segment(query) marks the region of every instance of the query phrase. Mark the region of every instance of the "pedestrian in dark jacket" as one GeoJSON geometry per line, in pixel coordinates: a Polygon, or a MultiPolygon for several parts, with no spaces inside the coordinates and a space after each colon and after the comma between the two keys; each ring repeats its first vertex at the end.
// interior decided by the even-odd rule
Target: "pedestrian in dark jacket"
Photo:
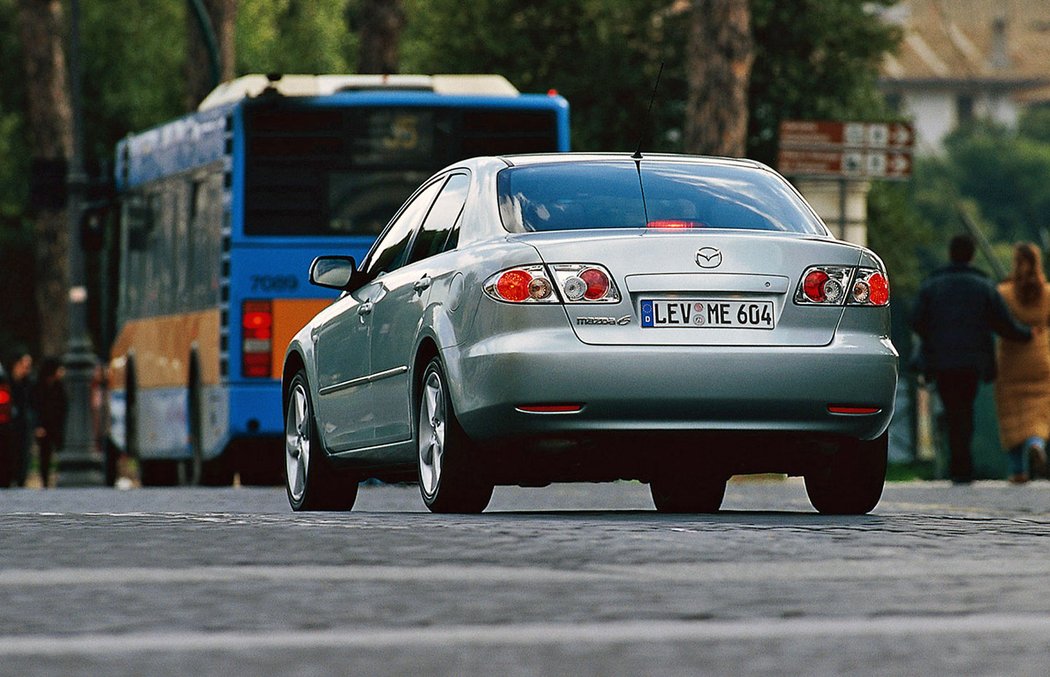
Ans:
{"type": "Polygon", "coordinates": [[[35,413],[32,407],[32,356],[25,350],[15,352],[9,368],[11,397],[11,478],[13,486],[24,487],[28,471],[33,430],[35,423],[35,413]]]}
{"type": "Polygon", "coordinates": [[[911,325],[921,340],[921,358],[926,376],[934,381],[943,404],[948,430],[950,457],[949,473],[954,483],[969,483],[972,479],[972,450],[974,404],[979,382],[994,380],[996,373],[994,334],[1018,341],[1031,341],[1032,330],[1014,319],[992,281],[984,273],[971,266],[975,250],[974,241],[964,234],[952,238],[949,248],[950,265],[934,272],[922,284],[911,325]]]}
{"type": "Polygon", "coordinates": [[[64,435],[68,405],[68,401],[64,383],[64,368],[60,360],[52,357],[43,359],[39,372],[33,400],[37,416],[37,425],[35,433],[38,447],[41,479],[43,488],[49,488],[51,460],[54,452],[60,451],[64,444],[64,435]]]}

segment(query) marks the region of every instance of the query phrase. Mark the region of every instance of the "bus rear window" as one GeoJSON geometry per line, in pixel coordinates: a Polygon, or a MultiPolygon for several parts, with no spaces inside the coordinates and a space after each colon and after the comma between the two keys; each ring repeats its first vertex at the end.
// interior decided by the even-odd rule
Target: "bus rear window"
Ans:
{"type": "Polygon", "coordinates": [[[504,226],[511,232],[614,228],[644,228],[648,223],[686,225],[692,227],[757,230],[821,234],[826,232],[819,220],[784,180],[763,169],[738,165],[693,163],[655,160],[643,161],[639,170],[634,161],[599,160],[591,162],[556,163],[511,167],[501,171],[498,177],[498,197],[504,226]]]}
{"type": "Polygon", "coordinates": [[[249,235],[376,235],[413,191],[430,175],[451,163],[473,156],[558,151],[557,116],[553,110],[532,110],[512,108],[414,107],[320,107],[265,99],[246,107],[246,170],[244,230],[249,235]]]}

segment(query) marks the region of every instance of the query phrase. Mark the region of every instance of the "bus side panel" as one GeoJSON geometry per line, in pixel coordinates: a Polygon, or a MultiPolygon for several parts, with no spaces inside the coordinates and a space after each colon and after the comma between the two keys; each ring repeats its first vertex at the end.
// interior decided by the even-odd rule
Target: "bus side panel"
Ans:
{"type": "Polygon", "coordinates": [[[204,415],[202,419],[203,449],[205,457],[212,457],[221,452],[229,436],[225,390],[220,381],[219,357],[220,310],[212,309],[130,321],[123,326],[112,348],[110,367],[110,426],[112,441],[126,451],[128,363],[133,363],[137,422],[136,448],[142,458],[186,458],[190,456],[188,412],[191,354],[197,356],[204,415]]]}

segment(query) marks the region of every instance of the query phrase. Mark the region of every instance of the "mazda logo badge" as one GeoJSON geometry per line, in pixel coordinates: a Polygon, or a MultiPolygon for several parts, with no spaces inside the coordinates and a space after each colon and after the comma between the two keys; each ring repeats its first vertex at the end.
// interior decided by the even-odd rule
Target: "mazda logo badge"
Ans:
{"type": "Polygon", "coordinates": [[[712,247],[703,247],[696,252],[695,260],[698,266],[702,268],[709,269],[718,267],[722,262],[722,254],[719,249],[712,247]]]}

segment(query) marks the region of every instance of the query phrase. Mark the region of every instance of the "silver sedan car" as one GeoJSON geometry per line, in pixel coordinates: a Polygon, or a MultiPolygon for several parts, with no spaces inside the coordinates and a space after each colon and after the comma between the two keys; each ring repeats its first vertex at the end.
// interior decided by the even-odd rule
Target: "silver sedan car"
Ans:
{"type": "Polygon", "coordinates": [[[887,461],[887,433],[898,374],[898,357],[890,338],[889,289],[884,263],[865,247],[836,240],[790,183],[761,163],[686,155],[565,154],[474,158],[451,166],[426,181],[397,213],[359,265],[350,257],[321,256],[311,265],[310,282],[344,292],[295,336],[288,347],[283,370],[288,498],[294,510],[350,510],[360,480],[417,481],[425,505],[434,512],[480,512],[487,506],[495,485],[543,486],[553,482],[636,480],[649,483],[656,509],[669,512],[717,512],[730,475],[756,473],[802,475],[814,508],[825,513],[866,513],[875,507],[882,493],[887,461]]]}

